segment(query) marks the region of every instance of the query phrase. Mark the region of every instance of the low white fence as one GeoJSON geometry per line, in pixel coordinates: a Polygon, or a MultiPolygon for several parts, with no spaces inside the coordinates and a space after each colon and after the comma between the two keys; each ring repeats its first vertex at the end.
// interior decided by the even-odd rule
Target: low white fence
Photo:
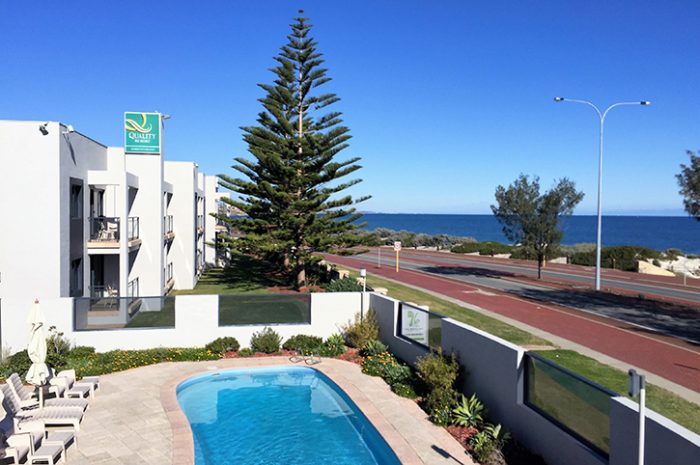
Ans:
{"type": "MultiPolygon", "coordinates": [[[[637,404],[622,396],[610,396],[607,410],[609,433],[605,446],[609,451],[609,455],[602,453],[526,403],[525,361],[528,357],[524,349],[466,324],[444,317],[440,326],[440,345],[446,354],[455,353],[466,374],[460,390],[466,394],[476,393],[489,410],[489,417],[494,421],[502,423],[520,441],[531,450],[543,456],[549,465],[631,465],[637,463],[638,436],[638,415],[637,404]]],[[[700,464],[700,436],[654,412],[647,409],[645,463],[649,465],[681,465],[700,464]]],[[[372,293],[369,304],[376,311],[380,326],[380,339],[400,358],[411,364],[420,356],[428,353],[428,348],[398,334],[400,301],[372,293]]]]}
{"type": "MultiPolygon", "coordinates": [[[[117,349],[140,349],[158,347],[200,347],[218,337],[227,336],[236,337],[242,347],[247,347],[253,333],[262,329],[267,325],[247,325],[219,326],[219,296],[214,295],[175,296],[174,327],[166,328],[123,328],[76,330],[74,318],[74,298],[45,299],[41,301],[41,308],[47,319],[47,328],[53,325],[76,345],[92,346],[101,352],[117,349]]],[[[361,311],[363,302],[367,310],[368,295],[360,293],[311,293],[310,324],[268,324],[285,339],[296,334],[307,334],[325,338],[340,331],[340,327],[353,319],[355,314],[361,311]]],[[[25,323],[33,301],[21,299],[3,299],[0,326],[1,342],[3,347],[10,347],[12,353],[24,349],[28,340],[29,326],[25,323]]]]}

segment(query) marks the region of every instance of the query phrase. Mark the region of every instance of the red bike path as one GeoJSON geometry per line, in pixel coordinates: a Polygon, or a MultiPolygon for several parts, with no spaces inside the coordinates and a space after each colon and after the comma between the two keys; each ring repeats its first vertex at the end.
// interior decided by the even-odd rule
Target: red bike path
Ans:
{"type": "MultiPolygon", "coordinates": [[[[412,270],[402,270],[397,273],[391,266],[367,270],[377,275],[435,292],[516,320],[571,341],[660,376],[696,392],[700,392],[700,348],[678,340],[668,341],[667,337],[647,334],[643,329],[598,316],[594,316],[549,304],[534,303],[490,289],[480,292],[478,287],[447,278],[438,277],[412,270]]],[[[366,266],[366,262],[349,257],[333,256],[328,259],[334,263],[355,268],[366,266]]]]}

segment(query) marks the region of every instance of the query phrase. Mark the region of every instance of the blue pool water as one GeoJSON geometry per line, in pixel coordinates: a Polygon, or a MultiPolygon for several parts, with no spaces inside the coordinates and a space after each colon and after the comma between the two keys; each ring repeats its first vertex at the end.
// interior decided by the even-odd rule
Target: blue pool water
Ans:
{"type": "Polygon", "coordinates": [[[311,465],[318,464],[351,465],[401,464],[396,456],[376,430],[343,391],[322,373],[307,367],[276,367],[270,368],[232,370],[202,375],[184,381],[177,387],[177,398],[190,423],[194,437],[196,465],[259,464],[311,465]]]}

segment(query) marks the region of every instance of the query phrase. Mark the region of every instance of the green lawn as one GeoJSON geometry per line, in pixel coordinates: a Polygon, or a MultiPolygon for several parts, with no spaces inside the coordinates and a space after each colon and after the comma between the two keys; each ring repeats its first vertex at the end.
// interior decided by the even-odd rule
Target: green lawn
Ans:
{"type": "MultiPolygon", "coordinates": [[[[399,300],[428,305],[430,310],[466,323],[521,346],[536,345],[552,345],[550,342],[490,317],[439,298],[425,292],[372,275],[368,272],[368,284],[373,287],[383,287],[387,289],[390,296],[399,300]]],[[[555,350],[538,350],[537,353],[574,372],[600,385],[619,393],[626,393],[628,376],[626,372],[609,366],[573,351],[557,349],[555,350]]],[[[650,408],[700,435],[700,405],[686,400],[660,387],[647,384],[647,403],[650,408]]],[[[360,274],[356,270],[342,265],[342,268],[350,270],[353,279],[360,274]]]]}
{"type": "Polygon", "coordinates": [[[261,295],[223,295],[219,297],[219,326],[245,325],[286,324],[310,324],[310,294],[263,294],[261,295]]]}
{"type": "Polygon", "coordinates": [[[223,269],[213,269],[204,273],[194,289],[173,291],[171,295],[189,295],[198,294],[217,295],[251,293],[265,293],[269,287],[285,287],[285,283],[274,276],[271,270],[262,262],[243,255],[236,254],[232,258],[230,267],[223,269]]]}

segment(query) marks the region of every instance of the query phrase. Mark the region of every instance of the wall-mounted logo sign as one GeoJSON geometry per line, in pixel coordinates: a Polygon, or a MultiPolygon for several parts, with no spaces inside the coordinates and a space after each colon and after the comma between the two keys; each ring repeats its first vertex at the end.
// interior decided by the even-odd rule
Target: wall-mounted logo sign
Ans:
{"type": "Polygon", "coordinates": [[[413,307],[405,303],[401,303],[401,335],[405,337],[427,346],[428,345],[429,327],[429,317],[426,311],[413,307]]]}
{"type": "Polygon", "coordinates": [[[126,112],[124,121],[125,137],[125,153],[138,154],[161,154],[161,125],[160,121],[161,115],[158,113],[146,113],[126,112]]]}

